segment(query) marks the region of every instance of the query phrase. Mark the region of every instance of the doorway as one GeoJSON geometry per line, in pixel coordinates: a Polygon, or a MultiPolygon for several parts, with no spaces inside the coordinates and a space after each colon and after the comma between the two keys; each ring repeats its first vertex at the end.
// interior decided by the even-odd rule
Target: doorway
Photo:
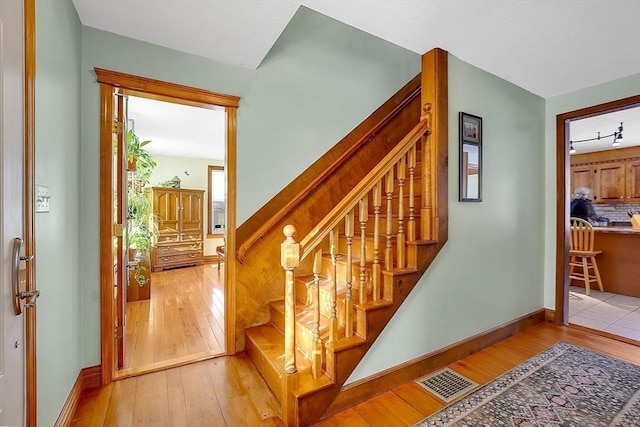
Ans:
{"type": "Polygon", "coordinates": [[[216,247],[224,245],[225,182],[224,157],[226,142],[226,110],[202,108],[126,94],[125,103],[127,173],[125,245],[128,254],[126,279],[125,328],[122,357],[117,353],[117,377],[141,370],[148,371],[172,361],[201,359],[225,354],[224,325],[224,268],[217,268],[216,247]],[[217,168],[223,176],[216,176],[214,192],[216,202],[211,201],[212,188],[209,168],[217,168]],[[215,226],[211,222],[212,210],[217,220],[215,226]]]}
{"type": "Polygon", "coordinates": [[[556,275],[555,314],[554,323],[559,324],[569,324],[569,300],[570,284],[568,270],[569,234],[569,208],[571,192],[570,175],[570,122],[573,121],[627,109],[640,103],[640,95],[627,98],[581,109],[556,116],[556,132],[557,148],[556,152],[557,164],[557,190],[556,257],[556,275]]]}
{"type": "MultiPolygon", "coordinates": [[[[125,345],[127,333],[126,313],[128,309],[126,301],[129,234],[127,230],[130,213],[126,206],[128,189],[133,184],[127,171],[125,155],[127,139],[131,137],[130,124],[139,134],[142,124],[139,119],[131,123],[127,120],[127,97],[143,100],[223,112],[225,137],[223,166],[226,173],[225,225],[228,230],[235,230],[235,117],[239,98],[188,87],[96,68],[97,80],[101,87],[101,207],[100,211],[101,285],[101,365],[102,383],[106,384],[115,379],[182,365],[234,351],[233,343],[234,309],[229,303],[233,294],[233,280],[235,269],[233,259],[225,260],[225,268],[216,271],[221,279],[224,333],[222,349],[205,352],[195,351],[188,355],[124,370],[126,357],[125,345]]],[[[156,222],[158,234],[151,249],[177,250],[186,249],[189,253],[180,253],[178,257],[172,257],[168,251],[162,257],[151,254],[152,259],[171,260],[169,264],[152,261],[148,267],[164,277],[156,280],[166,285],[168,279],[178,284],[181,280],[174,277],[184,276],[182,268],[216,269],[217,265],[204,262],[204,246],[208,236],[203,206],[207,189],[186,189],[180,185],[180,177],[195,186],[195,175],[206,182],[208,160],[203,160],[204,168],[195,165],[184,167],[184,163],[164,160],[164,174],[167,174],[167,163],[175,176],[149,176],[166,197],[154,199],[159,202],[171,199],[171,212],[175,212],[175,221],[171,223],[171,218],[156,222]],[[180,229],[177,224],[185,224],[185,230],[180,229]]],[[[222,234],[228,251],[235,250],[234,233],[222,234]]],[[[155,197],[150,186],[145,195],[152,202],[155,197]]],[[[186,280],[192,283],[195,277],[210,277],[205,274],[197,274],[186,280]]],[[[140,272],[141,258],[131,264],[140,272]]]]}

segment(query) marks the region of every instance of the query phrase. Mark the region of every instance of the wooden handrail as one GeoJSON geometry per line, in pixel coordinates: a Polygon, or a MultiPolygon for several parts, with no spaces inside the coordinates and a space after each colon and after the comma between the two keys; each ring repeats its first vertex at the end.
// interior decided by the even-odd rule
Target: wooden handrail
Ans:
{"type": "Polygon", "coordinates": [[[311,230],[311,232],[300,241],[300,260],[304,259],[338,224],[355,206],[387,173],[408,151],[420,138],[430,133],[429,123],[427,118],[423,118],[378,165],[361,180],[333,210],[319,223],[311,230]]]}
{"type": "Polygon", "coordinates": [[[323,182],[330,176],[363,145],[371,141],[378,131],[387,124],[421,93],[421,87],[417,87],[409,95],[384,117],[354,144],[337,158],[332,164],[319,174],[308,184],[304,188],[296,197],[291,199],[266,221],[242,243],[238,249],[237,254],[238,261],[242,264],[246,258],[246,253],[286,216],[323,182]]]}

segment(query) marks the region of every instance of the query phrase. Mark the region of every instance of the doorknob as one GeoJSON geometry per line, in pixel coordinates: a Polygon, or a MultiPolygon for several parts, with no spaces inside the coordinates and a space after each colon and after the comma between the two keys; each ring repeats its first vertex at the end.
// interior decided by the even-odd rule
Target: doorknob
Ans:
{"type": "Polygon", "coordinates": [[[12,281],[13,301],[14,313],[19,316],[22,312],[21,300],[30,299],[25,305],[25,307],[34,307],[36,303],[36,299],[40,296],[40,292],[38,290],[32,291],[20,291],[20,261],[28,262],[34,259],[34,255],[22,256],[20,254],[22,247],[23,239],[19,238],[15,238],[13,247],[12,268],[12,281]]]}

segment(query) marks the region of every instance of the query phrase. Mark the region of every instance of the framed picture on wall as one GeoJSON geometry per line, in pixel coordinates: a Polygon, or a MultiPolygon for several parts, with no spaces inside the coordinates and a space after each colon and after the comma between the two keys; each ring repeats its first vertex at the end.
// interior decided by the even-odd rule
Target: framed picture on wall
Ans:
{"type": "Polygon", "coordinates": [[[465,112],[459,112],[459,142],[460,140],[459,155],[460,164],[459,171],[459,201],[464,202],[481,202],[482,178],[482,118],[465,112]]]}

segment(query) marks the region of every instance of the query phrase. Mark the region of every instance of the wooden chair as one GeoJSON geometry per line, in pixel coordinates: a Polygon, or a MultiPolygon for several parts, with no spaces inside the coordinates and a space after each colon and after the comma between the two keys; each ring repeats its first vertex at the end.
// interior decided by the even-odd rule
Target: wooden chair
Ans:
{"type": "Polygon", "coordinates": [[[570,222],[570,233],[569,238],[570,242],[569,261],[569,279],[583,280],[585,288],[586,295],[589,295],[591,282],[596,282],[600,291],[604,291],[596,260],[596,256],[603,251],[594,250],[594,231],[592,226],[588,221],[575,217],[571,217],[570,222]],[[577,266],[582,270],[575,271],[577,266]]]}
{"type": "Polygon", "coordinates": [[[225,254],[225,246],[223,245],[216,247],[216,252],[218,256],[217,263],[218,270],[220,269],[221,263],[222,262],[224,262],[225,254]]]}

